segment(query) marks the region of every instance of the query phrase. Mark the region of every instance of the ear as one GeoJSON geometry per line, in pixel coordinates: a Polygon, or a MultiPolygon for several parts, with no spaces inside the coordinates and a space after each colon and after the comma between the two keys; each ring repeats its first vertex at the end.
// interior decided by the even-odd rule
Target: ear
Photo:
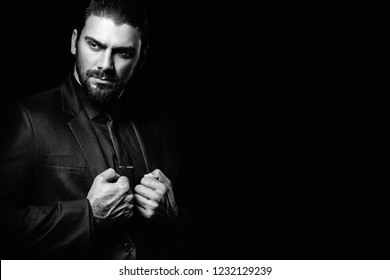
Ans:
{"type": "Polygon", "coordinates": [[[78,32],[77,29],[74,29],[72,33],[71,42],[71,53],[74,55],[76,55],[77,45],[78,32]]]}
{"type": "Polygon", "coordinates": [[[140,58],[138,62],[137,69],[138,70],[142,69],[142,68],[145,63],[149,50],[149,45],[148,45],[141,49],[141,51],[140,58]]]}

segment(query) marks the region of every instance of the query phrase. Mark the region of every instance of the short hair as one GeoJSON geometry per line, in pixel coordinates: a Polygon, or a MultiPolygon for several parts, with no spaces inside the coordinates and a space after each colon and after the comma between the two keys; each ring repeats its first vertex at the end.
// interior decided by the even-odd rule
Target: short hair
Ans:
{"type": "Polygon", "coordinates": [[[148,31],[149,23],[149,17],[145,6],[141,0],[89,0],[83,3],[82,13],[79,17],[79,20],[77,24],[77,28],[80,34],[83,27],[84,27],[87,20],[92,14],[99,17],[107,17],[113,19],[116,24],[129,24],[140,31],[141,34],[142,46],[148,45],[147,35],[148,31]]]}

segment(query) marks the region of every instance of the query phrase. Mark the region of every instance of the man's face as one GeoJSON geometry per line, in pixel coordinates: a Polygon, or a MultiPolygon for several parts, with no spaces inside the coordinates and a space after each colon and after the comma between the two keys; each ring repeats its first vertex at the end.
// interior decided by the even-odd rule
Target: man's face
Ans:
{"type": "Polygon", "coordinates": [[[113,19],[91,15],[87,20],[85,25],[80,34],[78,35],[76,30],[73,31],[71,52],[76,56],[76,75],[83,87],[87,89],[88,95],[94,100],[103,103],[111,101],[119,97],[124,87],[129,81],[133,74],[135,68],[140,59],[141,47],[141,34],[137,29],[128,24],[116,25],[113,19]]]}

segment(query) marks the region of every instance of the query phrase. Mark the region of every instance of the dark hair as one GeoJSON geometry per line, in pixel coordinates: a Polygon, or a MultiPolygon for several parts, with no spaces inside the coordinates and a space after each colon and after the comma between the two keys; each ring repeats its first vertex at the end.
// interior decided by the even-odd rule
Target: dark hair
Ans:
{"type": "Polygon", "coordinates": [[[79,18],[79,22],[77,24],[77,28],[80,34],[82,29],[85,25],[87,19],[92,15],[103,17],[108,17],[114,20],[116,24],[122,24],[127,23],[136,28],[140,31],[141,35],[142,45],[144,46],[148,45],[147,35],[148,31],[149,20],[146,8],[143,4],[141,0],[90,0],[84,2],[82,13],[79,18]]]}

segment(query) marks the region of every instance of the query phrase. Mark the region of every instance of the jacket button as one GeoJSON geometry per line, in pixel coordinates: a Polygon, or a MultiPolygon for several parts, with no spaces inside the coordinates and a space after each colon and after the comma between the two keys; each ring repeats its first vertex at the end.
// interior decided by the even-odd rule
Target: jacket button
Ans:
{"type": "Polygon", "coordinates": [[[124,246],[125,250],[129,252],[133,250],[134,248],[134,246],[130,243],[125,243],[124,246]]]}

